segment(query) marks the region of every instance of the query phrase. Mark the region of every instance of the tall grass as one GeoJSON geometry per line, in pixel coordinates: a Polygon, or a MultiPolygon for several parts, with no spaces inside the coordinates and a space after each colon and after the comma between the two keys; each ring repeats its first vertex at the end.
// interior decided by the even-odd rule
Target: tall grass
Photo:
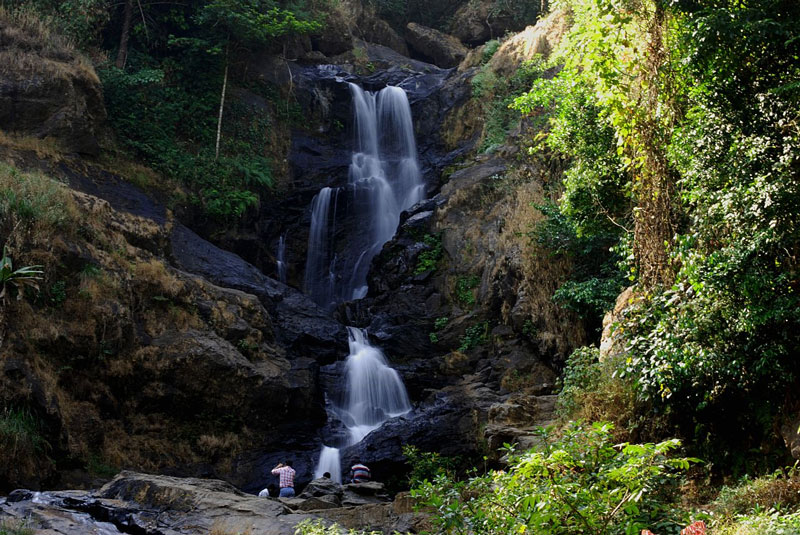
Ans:
{"type": "Polygon", "coordinates": [[[0,535],[34,535],[35,531],[29,525],[29,520],[0,520],[0,535]]]}
{"type": "Polygon", "coordinates": [[[20,454],[35,454],[43,452],[48,448],[48,444],[41,434],[39,422],[29,411],[22,409],[13,409],[6,407],[0,414],[0,442],[2,446],[3,456],[14,457],[20,454]]]}
{"type": "Polygon", "coordinates": [[[0,71],[7,75],[19,77],[28,77],[30,73],[41,73],[56,78],[65,78],[75,74],[87,77],[95,82],[99,81],[90,61],[78,51],[73,41],[55,30],[56,24],[52,18],[37,11],[32,7],[23,3],[17,6],[4,5],[0,0],[0,71]]]}
{"type": "Polygon", "coordinates": [[[30,233],[48,234],[55,230],[67,228],[78,220],[78,211],[68,188],[62,183],[39,173],[24,172],[10,165],[0,162],[0,241],[15,233],[26,236],[30,233]]]}

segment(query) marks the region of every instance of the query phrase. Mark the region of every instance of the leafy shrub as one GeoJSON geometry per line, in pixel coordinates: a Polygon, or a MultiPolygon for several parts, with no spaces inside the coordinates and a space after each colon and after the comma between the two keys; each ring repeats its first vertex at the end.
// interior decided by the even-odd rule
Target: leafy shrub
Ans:
{"type": "Polygon", "coordinates": [[[434,480],[441,476],[452,478],[456,477],[456,468],[460,462],[460,458],[444,456],[436,452],[429,452],[421,451],[418,447],[411,445],[404,445],[402,449],[403,454],[406,458],[408,464],[412,467],[408,477],[409,485],[413,488],[434,480]]]}
{"type": "Polygon", "coordinates": [[[54,282],[50,287],[49,292],[49,298],[48,303],[52,306],[56,308],[60,308],[66,300],[66,281],[62,280],[54,282]]]}
{"type": "Polygon", "coordinates": [[[485,321],[471,326],[467,328],[464,335],[459,340],[460,344],[458,351],[463,352],[475,348],[484,343],[488,342],[489,327],[488,322],[485,321]]]}
{"type": "MultiPolygon", "coordinates": [[[[575,350],[568,359],[561,379],[562,388],[557,401],[557,412],[562,420],[574,419],[588,421],[611,421],[618,436],[624,436],[630,426],[635,425],[635,405],[636,391],[630,378],[622,376],[625,369],[624,356],[607,357],[602,363],[599,359],[599,349],[595,347],[582,347],[575,350]]],[[[651,424],[658,419],[651,415],[648,420],[651,424]]]]}
{"type": "Polygon", "coordinates": [[[481,63],[483,64],[488,63],[500,47],[501,43],[498,39],[493,39],[488,41],[483,45],[484,47],[482,52],[481,63]]]}
{"type": "Polygon", "coordinates": [[[679,472],[688,468],[693,459],[672,457],[671,453],[681,444],[675,439],[655,444],[612,444],[611,424],[599,423],[588,426],[572,423],[564,432],[562,437],[554,441],[542,430],[545,441],[544,449],[511,455],[507,471],[495,471],[463,481],[441,474],[431,481],[424,481],[411,491],[419,505],[435,509],[431,519],[438,533],[522,533],[555,535],[580,533],[610,535],[637,533],[644,527],[659,533],[674,532],[683,521],[674,508],[679,472]]]}
{"type": "Polygon", "coordinates": [[[432,344],[438,343],[439,340],[437,332],[442,329],[447,325],[449,321],[449,317],[437,317],[434,323],[434,331],[429,333],[429,338],[432,344]]]}
{"type": "Polygon", "coordinates": [[[473,290],[479,286],[480,279],[476,274],[471,276],[462,276],[457,279],[456,284],[456,300],[463,306],[470,307],[475,304],[475,295],[473,290]]]}
{"type": "Polygon", "coordinates": [[[427,234],[423,237],[423,241],[427,248],[420,253],[417,259],[415,270],[415,274],[421,274],[430,271],[434,271],[438,268],[443,256],[442,236],[440,232],[436,234],[427,234]]]}

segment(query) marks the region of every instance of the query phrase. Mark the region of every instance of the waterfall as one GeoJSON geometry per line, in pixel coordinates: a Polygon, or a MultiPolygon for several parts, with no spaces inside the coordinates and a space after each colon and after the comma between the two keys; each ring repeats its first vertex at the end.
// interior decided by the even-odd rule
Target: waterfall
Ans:
{"type": "Polygon", "coordinates": [[[305,276],[306,293],[319,304],[324,305],[331,303],[333,292],[334,274],[329,248],[334,227],[329,221],[330,201],[333,192],[332,188],[326,187],[319,191],[312,201],[312,217],[309,236],[305,276]]]}
{"type": "Polygon", "coordinates": [[[276,255],[276,270],[279,281],[286,284],[287,280],[287,269],[285,256],[286,254],[286,233],[284,232],[279,239],[276,255]]]}
{"type": "MultiPolygon", "coordinates": [[[[412,408],[405,388],[397,371],[391,368],[381,350],[371,345],[364,330],[348,326],[349,344],[349,354],[345,363],[345,375],[346,393],[343,405],[336,412],[349,432],[348,441],[345,446],[357,444],[368,434],[378,428],[390,418],[408,413],[412,408]]],[[[327,471],[335,475],[334,469],[339,471],[339,448],[324,446],[315,473],[315,478],[327,471]]]]}
{"type": "Polygon", "coordinates": [[[339,450],[338,448],[323,446],[320,455],[319,461],[315,470],[314,475],[315,479],[322,477],[324,473],[329,472],[332,480],[336,481],[338,483],[342,483],[342,475],[340,463],[339,450]]]}
{"type": "Polygon", "coordinates": [[[370,432],[377,428],[390,418],[410,412],[411,406],[405,388],[397,371],[391,368],[382,352],[377,348],[369,344],[365,331],[352,327],[348,327],[350,353],[345,363],[346,385],[346,399],[342,412],[343,422],[349,431],[351,444],[358,443],[370,432]]]}
{"type": "Polygon", "coordinates": [[[362,298],[367,294],[367,277],[371,261],[395,232],[402,212],[423,199],[424,189],[417,157],[410,106],[405,92],[399,87],[388,86],[377,93],[363,91],[359,86],[351,83],[350,88],[354,111],[355,141],[348,177],[348,186],[341,188],[323,188],[312,201],[305,283],[306,293],[321,306],[330,309],[338,302],[362,298]],[[337,218],[353,220],[337,238],[336,225],[337,218]],[[340,190],[346,192],[345,209],[336,213],[340,190]]]}

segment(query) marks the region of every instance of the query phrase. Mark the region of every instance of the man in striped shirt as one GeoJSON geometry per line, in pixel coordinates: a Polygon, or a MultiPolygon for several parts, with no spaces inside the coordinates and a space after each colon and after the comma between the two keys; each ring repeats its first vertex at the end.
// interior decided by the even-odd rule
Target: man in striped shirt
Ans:
{"type": "Polygon", "coordinates": [[[279,485],[280,489],[279,493],[279,497],[295,497],[294,484],[295,470],[293,469],[291,460],[288,460],[284,463],[280,463],[270,472],[274,475],[279,475],[279,485]]]}
{"type": "Polygon", "coordinates": [[[350,474],[352,483],[356,483],[369,482],[371,478],[371,474],[369,468],[361,463],[357,463],[351,467],[351,471],[350,474]]]}

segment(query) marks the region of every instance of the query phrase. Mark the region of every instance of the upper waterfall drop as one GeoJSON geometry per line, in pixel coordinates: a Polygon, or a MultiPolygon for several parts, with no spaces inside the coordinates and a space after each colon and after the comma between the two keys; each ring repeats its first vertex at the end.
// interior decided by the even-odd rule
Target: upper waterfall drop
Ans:
{"type": "Polygon", "coordinates": [[[305,291],[316,302],[326,308],[332,308],[337,302],[365,297],[367,290],[367,276],[372,259],[393,236],[399,223],[401,213],[424,198],[424,187],[418,161],[410,106],[405,91],[399,87],[387,86],[378,93],[366,92],[357,85],[349,83],[354,112],[355,139],[347,186],[343,188],[322,188],[312,202],[312,212],[305,277],[305,291]],[[345,235],[340,236],[337,244],[337,219],[355,218],[355,222],[340,228],[345,235]],[[338,208],[340,191],[348,193],[342,200],[342,209],[338,208]]]}

